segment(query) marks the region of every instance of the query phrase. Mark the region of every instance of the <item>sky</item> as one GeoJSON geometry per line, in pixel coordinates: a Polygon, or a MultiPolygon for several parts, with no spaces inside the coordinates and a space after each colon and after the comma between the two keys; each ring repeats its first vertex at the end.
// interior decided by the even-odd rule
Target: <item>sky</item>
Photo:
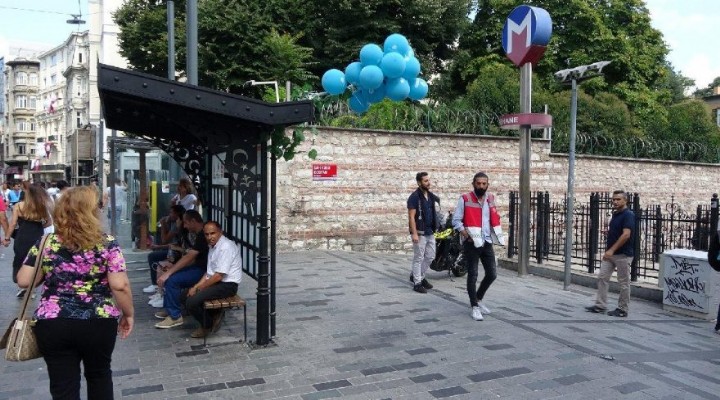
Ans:
{"type": "MultiPolygon", "coordinates": [[[[720,25],[720,8],[717,0],[646,0],[653,26],[663,33],[664,39],[670,48],[668,59],[681,74],[695,80],[697,87],[704,88],[716,77],[720,77],[720,52],[717,45],[718,30],[716,26],[720,25]]],[[[34,44],[43,44],[50,48],[60,45],[70,33],[78,29],[78,25],[70,25],[65,22],[74,14],[81,13],[87,21],[88,0],[0,0],[0,56],[6,55],[11,42],[15,47],[19,44],[30,46],[34,44]]],[[[89,29],[89,24],[80,25],[80,30],[89,29]]]]}

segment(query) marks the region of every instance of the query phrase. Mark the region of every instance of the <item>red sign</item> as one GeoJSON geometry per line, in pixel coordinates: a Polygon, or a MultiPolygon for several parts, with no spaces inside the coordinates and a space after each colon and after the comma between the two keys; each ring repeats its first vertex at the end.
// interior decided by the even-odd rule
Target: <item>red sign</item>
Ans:
{"type": "Polygon", "coordinates": [[[533,113],[529,113],[525,114],[512,114],[502,115],[499,120],[499,124],[501,129],[509,130],[518,129],[522,126],[528,126],[532,129],[542,129],[552,127],[552,118],[549,114],[533,113]]]}
{"type": "Polygon", "coordinates": [[[312,171],[313,181],[318,181],[337,180],[337,164],[321,163],[316,163],[312,165],[312,171]]]}

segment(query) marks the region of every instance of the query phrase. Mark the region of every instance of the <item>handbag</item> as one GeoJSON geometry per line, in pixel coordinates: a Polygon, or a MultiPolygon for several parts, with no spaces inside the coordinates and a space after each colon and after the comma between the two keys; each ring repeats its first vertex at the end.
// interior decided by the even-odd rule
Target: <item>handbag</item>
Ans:
{"type": "Polygon", "coordinates": [[[35,321],[24,316],[33,290],[35,281],[41,268],[43,253],[49,235],[45,235],[42,240],[39,248],[40,250],[35,261],[35,273],[30,287],[25,293],[22,307],[17,318],[13,320],[0,341],[0,349],[6,349],[5,359],[8,361],[24,361],[39,358],[41,355],[33,329],[35,321]]]}

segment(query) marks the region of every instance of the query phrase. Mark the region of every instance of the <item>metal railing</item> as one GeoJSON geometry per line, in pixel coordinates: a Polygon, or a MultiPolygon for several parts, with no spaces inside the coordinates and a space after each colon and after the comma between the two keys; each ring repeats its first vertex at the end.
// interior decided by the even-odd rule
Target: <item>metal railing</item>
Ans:
{"type": "MultiPolygon", "coordinates": [[[[640,278],[657,281],[659,270],[660,254],[668,250],[679,248],[699,250],[707,250],[711,234],[718,221],[717,194],[713,194],[710,204],[698,205],[694,214],[682,209],[671,196],[670,203],[663,205],[652,205],[641,207],[639,194],[630,194],[629,208],[635,213],[636,223],[634,234],[635,255],[631,269],[631,280],[636,281],[640,278]]],[[[583,268],[592,274],[599,266],[607,238],[607,230],[612,214],[611,195],[607,193],[592,193],[587,202],[576,201],[573,207],[573,243],[570,256],[572,265],[583,268]]],[[[547,261],[564,262],[566,211],[566,201],[551,202],[548,192],[538,192],[531,199],[531,220],[530,245],[531,256],[538,264],[547,261]]],[[[508,257],[512,257],[518,254],[518,229],[520,202],[517,192],[510,192],[509,214],[508,257]]]]}

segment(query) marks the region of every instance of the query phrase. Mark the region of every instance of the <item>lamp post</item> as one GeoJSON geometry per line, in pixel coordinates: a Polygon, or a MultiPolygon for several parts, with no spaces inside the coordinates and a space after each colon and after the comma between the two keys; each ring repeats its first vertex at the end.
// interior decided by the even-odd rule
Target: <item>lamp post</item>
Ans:
{"type": "Polygon", "coordinates": [[[280,99],[279,100],[279,95],[278,82],[276,81],[259,81],[251,80],[244,83],[251,86],[269,85],[273,85],[275,90],[276,99],[276,103],[279,103],[280,99]]]}
{"type": "Polygon", "coordinates": [[[610,61],[601,61],[589,65],[585,65],[559,71],[555,73],[556,79],[562,84],[571,84],[571,105],[570,128],[569,159],[569,163],[566,200],[566,224],[564,256],[565,260],[564,267],[564,290],[568,290],[571,283],[571,263],[572,241],[572,225],[574,205],[574,178],[576,135],[577,103],[577,86],[580,82],[597,77],[602,76],[602,69],[610,63],[610,61]]]}

